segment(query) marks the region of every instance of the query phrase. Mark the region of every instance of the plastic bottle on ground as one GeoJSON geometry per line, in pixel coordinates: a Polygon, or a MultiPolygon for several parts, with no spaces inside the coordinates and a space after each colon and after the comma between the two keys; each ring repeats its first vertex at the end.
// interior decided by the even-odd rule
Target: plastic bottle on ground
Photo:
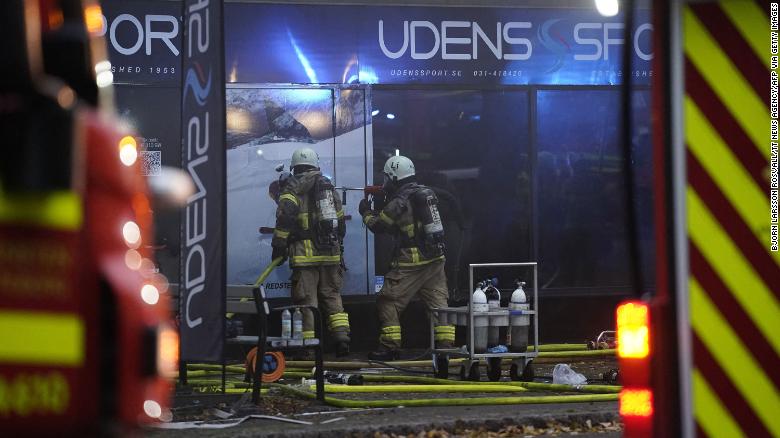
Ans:
{"type": "Polygon", "coordinates": [[[302,313],[299,308],[296,308],[292,316],[292,335],[293,339],[304,339],[303,332],[303,317],[302,313]]]}
{"type": "Polygon", "coordinates": [[[281,338],[286,339],[290,339],[292,334],[292,317],[288,309],[285,309],[282,313],[282,319],[281,338]]]}

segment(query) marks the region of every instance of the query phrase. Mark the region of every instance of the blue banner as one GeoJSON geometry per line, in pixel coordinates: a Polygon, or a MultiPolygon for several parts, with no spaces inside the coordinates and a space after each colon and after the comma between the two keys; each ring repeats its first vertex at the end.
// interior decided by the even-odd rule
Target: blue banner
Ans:
{"type": "Polygon", "coordinates": [[[640,13],[632,40],[625,42],[621,16],[606,18],[589,9],[559,9],[404,7],[295,5],[231,3],[226,6],[226,74],[229,82],[251,83],[376,84],[420,84],[571,85],[613,85],[621,83],[623,75],[621,59],[624,44],[631,44],[633,56],[631,73],[635,83],[650,83],[652,30],[648,13],[640,13]]]}
{"type": "Polygon", "coordinates": [[[188,198],[183,214],[181,233],[181,266],[179,287],[181,358],[185,361],[219,361],[223,358],[226,272],[225,237],[226,162],[225,139],[225,89],[224,85],[222,0],[185,0],[183,4],[185,25],[182,66],[183,77],[181,94],[182,102],[182,165],[195,183],[195,193],[188,198]]]}

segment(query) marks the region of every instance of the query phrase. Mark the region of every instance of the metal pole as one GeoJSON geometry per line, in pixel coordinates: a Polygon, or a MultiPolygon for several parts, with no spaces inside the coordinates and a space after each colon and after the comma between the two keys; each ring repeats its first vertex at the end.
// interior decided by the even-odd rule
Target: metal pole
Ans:
{"type": "MultiPolygon", "coordinates": [[[[468,295],[469,326],[469,360],[472,361],[474,354],[474,322],[473,307],[472,303],[473,297],[468,295]]],[[[471,293],[471,289],[475,288],[474,287],[473,276],[473,269],[474,265],[470,263],[469,268],[469,293],[471,293]]],[[[469,365],[470,368],[470,362],[469,365]]]]}
{"type": "Polygon", "coordinates": [[[534,276],[534,310],[535,312],[533,316],[534,318],[534,336],[535,352],[538,353],[539,351],[538,326],[539,328],[539,310],[538,287],[538,266],[535,262],[533,266],[534,276]]]}

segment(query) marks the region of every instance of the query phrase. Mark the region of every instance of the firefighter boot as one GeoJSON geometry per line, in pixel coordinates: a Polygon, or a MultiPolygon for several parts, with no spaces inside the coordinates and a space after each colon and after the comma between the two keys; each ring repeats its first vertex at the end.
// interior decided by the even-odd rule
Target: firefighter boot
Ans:
{"type": "Polygon", "coordinates": [[[343,357],[349,355],[350,350],[349,343],[347,342],[341,341],[336,343],[336,356],[339,357],[343,357]]]}
{"type": "Polygon", "coordinates": [[[336,331],[331,333],[332,338],[332,342],[333,348],[337,357],[343,357],[348,355],[350,350],[350,339],[347,333],[343,331],[336,331]]]}

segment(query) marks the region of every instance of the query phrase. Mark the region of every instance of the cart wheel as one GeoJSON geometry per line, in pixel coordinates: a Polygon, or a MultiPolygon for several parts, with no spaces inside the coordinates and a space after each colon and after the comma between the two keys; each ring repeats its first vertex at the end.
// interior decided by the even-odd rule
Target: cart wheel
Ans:
{"type": "Polygon", "coordinates": [[[474,362],[469,366],[467,362],[464,361],[460,368],[460,376],[461,380],[480,381],[479,368],[479,362],[474,362]]]}
{"type": "Polygon", "coordinates": [[[499,381],[501,377],[501,358],[497,357],[493,357],[488,359],[488,363],[487,376],[490,381],[499,381]]]}
{"type": "Polygon", "coordinates": [[[512,381],[522,381],[522,374],[525,368],[523,362],[512,362],[510,369],[510,377],[512,381]]]}
{"type": "Polygon", "coordinates": [[[434,362],[435,367],[434,374],[436,378],[447,379],[449,376],[449,360],[448,356],[444,355],[437,355],[434,362]]]}
{"type": "Polygon", "coordinates": [[[529,361],[525,366],[524,369],[520,375],[519,380],[522,381],[527,382],[531,382],[533,381],[535,376],[533,364],[533,361],[529,361]]]}

